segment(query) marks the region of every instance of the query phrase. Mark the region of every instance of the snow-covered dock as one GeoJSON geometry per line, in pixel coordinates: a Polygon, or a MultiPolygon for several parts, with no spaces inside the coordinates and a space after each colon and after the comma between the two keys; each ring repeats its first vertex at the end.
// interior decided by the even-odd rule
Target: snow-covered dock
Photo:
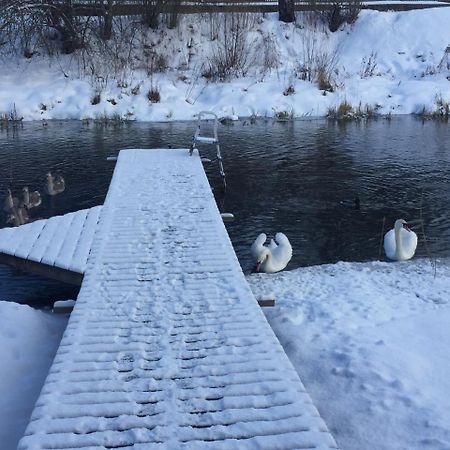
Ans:
{"type": "Polygon", "coordinates": [[[0,230],[0,263],[8,264],[19,269],[74,284],[81,284],[87,261],[100,215],[101,206],[37,221],[14,228],[5,228],[0,230]]]}
{"type": "Polygon", "coordinates": [[[190,158],[188,149],[174,150],[125,150],[120,153],[109,191],[99,219],[79,296],[67,328],[19,449],[129,449],[161,450],[190,449],[322,449],[337,448],[335,442],[257,304],[242,272],[216,205],[197,152],[190,158]]]}

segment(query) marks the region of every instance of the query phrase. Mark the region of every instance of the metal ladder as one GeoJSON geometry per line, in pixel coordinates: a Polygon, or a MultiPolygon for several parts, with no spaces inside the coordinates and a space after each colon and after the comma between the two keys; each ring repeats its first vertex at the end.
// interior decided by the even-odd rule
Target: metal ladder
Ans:
{"type": "Polygon", "coordinates": [[[216,114],[212,112],[208,111],[201,111],[198,115],[198,119],[197,126],[190,149],[190,155],[192,155],[193,151],[196,147],[196,143],[202,143],[216,145],[216,154],[219,166],[219,171],[222,179],[223,187],[226,188],[226,178],[223,166],[223,160],[221,154],[217,130],[218,128],[218,118],[216,114]],[[202,120],[207,120],[206,116],[210,116],[214,119],[213,136],[200,136],[201,128],[201,124],[202,120]]]}

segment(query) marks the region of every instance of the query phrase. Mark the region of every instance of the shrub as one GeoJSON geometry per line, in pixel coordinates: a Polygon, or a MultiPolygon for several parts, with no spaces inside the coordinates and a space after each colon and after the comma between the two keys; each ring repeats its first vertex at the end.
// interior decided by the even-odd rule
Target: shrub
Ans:
{"type": "Polygon", "coordinates": [[[151,103],[159,103],[161,99],[160,93],[157,87],[153,86],[152,86],[148,92],[147,95],[147,97],[151,103]]]}
{"type": "Polygon", "coordinates": [[[330,73],[325,66],[320,66],[317,70],[316,79],[318,86],[320,90],[325,91],[333,92],[333,87],[331,83],[331,75],[330,73]]]}
{"type": "Polygon", "coordinates": [[[291,109],[290,111],[284,110],[276,111],[275,109],[275,117],[277,121],[283,122],[290,121],[294,119],[294,111],[291,109]]]}
{"type": "Polygon", "coordinates": [[[295,89],[293,85],[291,84],[283,91],[283,95],[286,96],[288,96],[293,94],[295,93],[295,89]]]}
{"type": "Polygon", "coordinates": [[[168,66],[167,60],[165,56],[155,51],[151,51],[149,52],[145,52],[148,53],[144,56],[147,56],[148,62],[148,73],[150,74],[158,72],[164,72],[167,70],[168,66]]]}
{"type": "Polygon", "coordinates": [[[372,52],[368,58],[364,57],[363,58],[361,64],[360,73],[360,77],[362,78],[366,78],[374,76],[377,68],[377,54],[376,52],[372,52]]]}
{"type": "Polygon", "coordinates": [[[13,108],[10,112],[6,113],[0,113],[0,122],[8,122],[17,123],[22,121],[24,117],[19,116],[16,109],[15,105],[14,103],[13,108]]]}
{"type": "Polygon", "coordinates": [[[362,4],[361,0],[350,0],[344,3],[338,2],[333,3],[329,11],[325,12],[325,19],[331,32],[337,31],[344,23],[353,24],[356,20],[361,10],[362,4]]]}
{"type": "Polygon", "coordinates": [[[374,118],[378,116],[378,110],[380,105],[371,106],[367,104],[362,106],[361,102],[356,109],[346,100],[345,100],[336,107],[332,107],[328,108],[327,118],[341,121],[350,120],[357,120],[374,118]]]}
{"type": "Polygon", "coordinates": [[[424,118],[434,119],[438,119],[448,121],[450,117],[450,103],[443,99],[442,95],[438,94],[435,98],[435,108],[432,110],[428,110],[424,105],[422,109],[418,114],[418,115],[424,118]]]}
{"type": "Polygon", "coordinates": [[[92,105],[96,105],[100,103],[101,101],[101,94],[97,92],[93,97],[92,96],[91,103],[92,105]]]}
{"type": "Polygon", "coordinates": [[[337,52],[335,51],[331,52],[322,46],[318,44],[316,35],[314,32],[304,33],[303,40],[303,49],[304,61],[297,70],[297,75],[301,79],[313,82],[317,82],[319,89],[326,91],[333,91],[334,81],[334,74],[336,69],[337,57],[337,52]]]}
{"type": "Polygon", "coordinates": [[[231,13],[224,15],[223,26],[221,32],[220,38],[217,42],[215,50],[209,60],[209,73],[205,72],[202,76],[208,75],[211,79],[223,81],[236,76],[245,76],[252,62],[251,53],[251,46],[248,40],[248,31],[250,24],[248,15],[231,13]]]}
{"type": "Polygon", "coordinates": [[[138,95],[140,91],[141,85],[142,83],[141,82],[139,83],[131,89],[131,94],[134,95],[138,95]]]}
{"type": "Polygon", "coordinates": [[[270,35],[264,35],[262,40],[258,47],[257,53],[261,55],[262,53],[262,63],[263,73],[266,73],[272,69],[278,67],[279,63],[278,55],[276,50],[276,46],[273,39],[270,35]]]}

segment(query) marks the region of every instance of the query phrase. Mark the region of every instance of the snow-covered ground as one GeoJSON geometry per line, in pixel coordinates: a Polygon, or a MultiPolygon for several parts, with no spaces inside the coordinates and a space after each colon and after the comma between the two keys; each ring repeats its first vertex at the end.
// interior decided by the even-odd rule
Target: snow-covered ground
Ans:
{"type": "Polygon", "coordinates": [[[426,450],[450,450],[450,261],[438,261],[436,276],[428,260],[417,260],[401,263],[342,263],[303,268],[277,274],[249,275],[248,280],[256,294],[275,293],[276,305],[273,309],[265,308],[266,316],[302,379],[307,389],[342,450],[426,450]]]}
{"type": "MultiPolygon", "coordinates": [[[[263,309],[269,321],[322,415],[342,450],[446,450],[450,448],[450,261],[438,261],[436,275],[428,260],[417,260],[401,263],[341,263],[303,268],[277,274],[252,274],[247,278],[256,295],[275,293],[276,307],[263,309]]],[[[2,450],[13,450],[23,430],[46,375],[66,322],[65,318],[34,310],[25,306],[0,301],[1,362],[4,368],[0,390],[0,439],[2,450]]]]}
{"type": "Polygon", "coordinates": [[[14,450],[28,423],[29,417],[43,384],[60,341],[62,334],[67,323],[67,317],[62,315],[57,316],[47,312],[35,310],[28,306],[0,300],[0,357],[1,365],[0,398],[0,449],[5,450],[14,450]]]}
{"type": "Polygon", "coordinates": [[[177,30],[146,31],[133,38],[133,45],[127,46],[127,35],[111,44],[108,51],[97,49],[83,59],[72,55],[47,57],[36,55],[30,59],[2,55],[0,67],[0,115],[15,112],[26,120],[41,119],[79,119],[111,117],[147,121],[191,120],[201,110],[213,110],[221,116],[301,117],[307,115],[322,116],[346,100],[355,107],[367,105],[381,114],[405,114],[436,110],[438,101],[450,102],[450,72],[445,49],[450,43],[450,7],[406,12],[392,12],[362,11],[356,23],[342,27],[338,32],[330,33],[324,25],[313,26],[300,14],[296,25],[278,22],[276,14],[254,16],[241,25],[248,30],[240,76],[223,82],[207,80],[206,76],[215,57],[224,51],[220,20],[207,15],[183,17],[177,30]],[[317,81],[308,81],[309,74],[315,79],[321,63],[330,76],[334,92],[320,91],[317,81]],[[160,101],[153,104],[148,97],[150,89],[159,91],[160,101]],[[112,47],[123,57],[123,65],[111,55],[112,47]]]}

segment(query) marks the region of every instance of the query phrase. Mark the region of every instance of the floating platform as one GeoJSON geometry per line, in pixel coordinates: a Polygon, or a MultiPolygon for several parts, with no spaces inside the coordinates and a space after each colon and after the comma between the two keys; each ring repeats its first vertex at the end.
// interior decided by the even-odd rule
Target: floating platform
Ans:
{"type": "Polygon", "coordinates": [[[0,263],[9,265],[21,270],[42,276],[77,285],[81,285],[88,257],[97,227],[102,206],[98,206],[89,209],[37,221],[17,227],[0,229],[0,263]]]}
{"type": "Polygon", "coordinates": [[[58,351],[19,447],[20,450],[54,449],[87,450],[198,450],[257,449],[262,450],[331,449],[337,446],[269,325],[246,281],[219,213],[197,152],[190,156],[188,149],[171,150],[121,150],[93,239],[80,292],[58,351]]]}

